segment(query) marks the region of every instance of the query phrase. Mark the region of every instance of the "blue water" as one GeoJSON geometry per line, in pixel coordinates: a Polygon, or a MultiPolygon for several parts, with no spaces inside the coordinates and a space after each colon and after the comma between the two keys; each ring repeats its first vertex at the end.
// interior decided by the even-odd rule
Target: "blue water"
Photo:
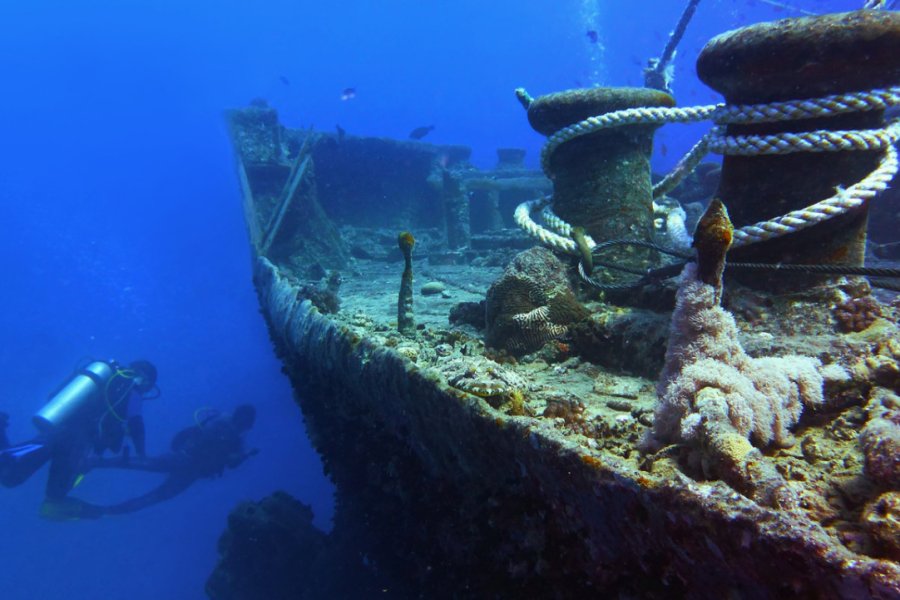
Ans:
{"type": "MultiPolygon", "coordinates": [[[[17,441],[33,435],[29,418],[83,357],[153,360],[159,367],[162,396],[145,407],[149,453],[164,451],[173,432],[191,423],[196,407],[255,403],[259,421],[247,440],[261,454],[221,479],[201,482],[170,502],[130,516],[75,523],[43,522],[37,514],[47,474],[43,470],[21,487],[0,492],[0,595],[4,600],[70,598],[203,599],[203,584],[216,561],[216,540],[234,503],[283,489],[313,506],[318,526],[328,529],[332,513],[332,490],[305,436],[298,408],[269,343],[251,283],[250,258],[223,111],[262,96],[278,109],[285,124],[331,131],[337,123],[350,134],[404,138],[417,125],[436,125],[427,141],[471,145],[475,164],[490,167],[500,146],[527,147],[529,164],[535,166],[542,139],[530,129],[512,90],[522,85],[535,95],[591,84],[640,85],[643,60],[658,55],[683,6],[683,1],[591,2],[580,0],[310,1],[6,0],[0,4],[0,133],[0,256],[4,284],[0,300],[0,409],[12,414],[11,437],[17,441]],[[352,101],[339,99],[348,86],[357,90],[352,101]],[[588,41],[587,30],[598,31],[598,44],[588,41]]],[[[718,98],[696,81],[691,67],[699,49],[713,34],[752,22],[795,15],[761,1],[704,0],[680,48],[675,89],[680,105],[712,102],[718,98]]],[[[121,499],[156,483],[152,477],[111,471],[90,474],[75,495],[99,502],[121,499]]],[[[703,129],[674,125],[660,131],[655,167],[666,169],[703,129]]],[[[859,8],[861,1],[798,0],[788,3],[818,12],[859,8]]]]}

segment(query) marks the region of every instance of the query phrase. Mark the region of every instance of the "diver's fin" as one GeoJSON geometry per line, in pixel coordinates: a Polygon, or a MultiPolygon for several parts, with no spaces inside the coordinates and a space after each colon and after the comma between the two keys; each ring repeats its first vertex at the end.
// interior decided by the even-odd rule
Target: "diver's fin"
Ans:
{"type": "Polygon", "coordinates": [[[26,443],[15,446],[11,446],[5,449],[3,449],[1,453],[5,456],[9,456],[17,460],[22,460],[36,452],[43,450],[46,446],[40,443],[26,443]]]}
{"type": "Polygon", "coordinates": [[[80,518],[78,512],[77,507],[72,506],[65,500],[60,501],[44,500],[40,507],[39,512],[40,517],[48,520],[57,521],[77,520],[80,518]]]}
{"type": "Polygon", "coordinates": [[[51,453],[49,446],[38,442],[32,442],[10,447],[0,452],[0,483],[7,487],[13,487],[24,482],[50,459],[51,453]]]}
{"type": "Polygon", "coordinates": [[[60,500],[55,500],[45,499],[40,508],[39,515],[45,519],[55,521],[74,521],[86,519],[96,519],[103,515],[103,510],[99,507],[75,498],[64,498],[60,500]]]}

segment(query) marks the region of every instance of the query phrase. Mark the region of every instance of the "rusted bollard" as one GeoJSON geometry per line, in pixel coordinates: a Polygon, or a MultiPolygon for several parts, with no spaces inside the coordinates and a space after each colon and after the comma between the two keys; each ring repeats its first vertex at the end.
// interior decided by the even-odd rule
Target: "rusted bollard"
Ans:
{"type": "MultiPolygon", "coordinates": [[[[649,239],[651,228],[651,197],[652,189],[650,163],[653,134],[657,125],[626,125],[607,129],[577,138],[563,144],[556,149],[549,162],[554,187],[552,207],[555,213],[573,226],[580,226],[597,241],[617,239],[649,239]]],[[[660,91],[643,88],[592,88],[571,90],[538,97],[528,107],[528,120],[535,130],[548,136],[589,117],[629,108],[674,106],[672,97],[660,91]]],[[[608,260],[632,266],[636,263],[646,264],[647,250],[624,247],[605,256],[608,260]]]]}
{"type": "MultiPolygon", "coordinates": [[[[724,95],[729,104],[750,104],[811,98],[898,85],[900,78],[900,14],[884,11],[861,10],[852,12],[782,20],[758,24],[729,32],[713,38],[698,56],[697,71],[701,80],[724,95]]],[[[725,156],[717,196],[725,203],[736,228],[777,217],[832,196],[838,187],[847,187],[866,177],[878,164],[880,151],[844,151],[840,152],[801,152],[783,155],[725,156]]],[[[863,207],[795,233],[733,250],[728,259],[736,261],[779,263],[835,263],[862,265],[864,257],[868,206],[863,207]]],[[[749,125],[728,125],[728,135],[768,134],[826,129],[836,130],[880,128],[884,122],[882,111],[870,111],[829,117],[749,125]]],[[[817,279],[809,277],[789,278],[744,274],[739,279],[756,287],[779,289],[805,287],[817,279]]]]}

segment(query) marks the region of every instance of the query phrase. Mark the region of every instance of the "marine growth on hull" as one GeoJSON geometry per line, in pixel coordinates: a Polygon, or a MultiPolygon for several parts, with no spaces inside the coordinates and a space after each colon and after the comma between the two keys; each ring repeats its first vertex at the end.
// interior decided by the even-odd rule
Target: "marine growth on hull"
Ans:
{"type": "MultiPolygon", "coordinates": [[[[900,15],[863,11],[750,26],[712,39],[696,65],[701,79],[726,97],[726,105],[689,115],[664,91],[644,88],[595,88],[563,91],[533,98],[522,90],[523,121],[548,137],[540,171],[525,168],[521,149],[501,148],[495,169],[481,170],[468,163],[469,148],[285,128],[264,101],[229,113],[253,254],[288,282],[299,300],[333,322],[345,337],[397,355],[406,367],[460,401],[476,402],[495,423],[576,449],[585,467],[614,470],[640,491],[679,486],[711,499],[724,514],[745,502],[819,533],[821,542],[844,557],[877,561],[887,582],[900,573],[900,306],[892,244],[899,228],[896,173],[897,109],[900,87],[900,15]],[[654,131],[667,122],[704,119],[717,123],[703,150],[725,154],[723,162],[690,155],[675,174],[653,174],[649,163],[654,131]],[[784,150],[784,146],[838,142],[852,138],[856,150],[784,150]],[[777,69],[765,61],[779,55],[777,69]]],[[[430,443],[410,435],[409,445],[430,443]]]]}

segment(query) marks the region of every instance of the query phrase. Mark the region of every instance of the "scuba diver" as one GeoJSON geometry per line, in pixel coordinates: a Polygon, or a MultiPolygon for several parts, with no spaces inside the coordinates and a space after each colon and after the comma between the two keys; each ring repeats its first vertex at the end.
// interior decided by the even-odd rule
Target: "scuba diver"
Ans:
{"type": "Polygon", "coordinates": [[[156,386],[157,370],[153,364],[145,360],[134,361],[127,368],[111,361],[93,361],[77,371],[51,398],[32,420],[40,434],[28,442],[0,449],[0,483],[6,487],[15,487],[28,479],[49,460],[50,466],[44,502],[41,507],[41,516],[50,519],[66,519],[100,516],[90,505],[68,495],[88,469],[88,460],[93,453],[100,457],[105,451],[128,454],[124,438],[129,437],[138,457],[146,456],[145,429],[142,413],[143,402],[160,394],[156,386]]]}
{"type": "Polygon", "coordinates": [[[241,404],[229,415],[211,410],[194,425],[178,432],[172,439],[171,452],[157,457],[132,458],[126,455],[119,457],[93,457],[88,464],[88,468],[115,468],[168,474],[160,485],[146,493],[113,505],[105,506],[87,505],[88,512],[114,515],[134,512],[170,499],[185,491],[198,480],[222,476],[226,468],[236,468],[247,459],[257,454],[258,448],[245,451],[243,436],[255,424],[256,410],[251,404],[241,404]]]}

